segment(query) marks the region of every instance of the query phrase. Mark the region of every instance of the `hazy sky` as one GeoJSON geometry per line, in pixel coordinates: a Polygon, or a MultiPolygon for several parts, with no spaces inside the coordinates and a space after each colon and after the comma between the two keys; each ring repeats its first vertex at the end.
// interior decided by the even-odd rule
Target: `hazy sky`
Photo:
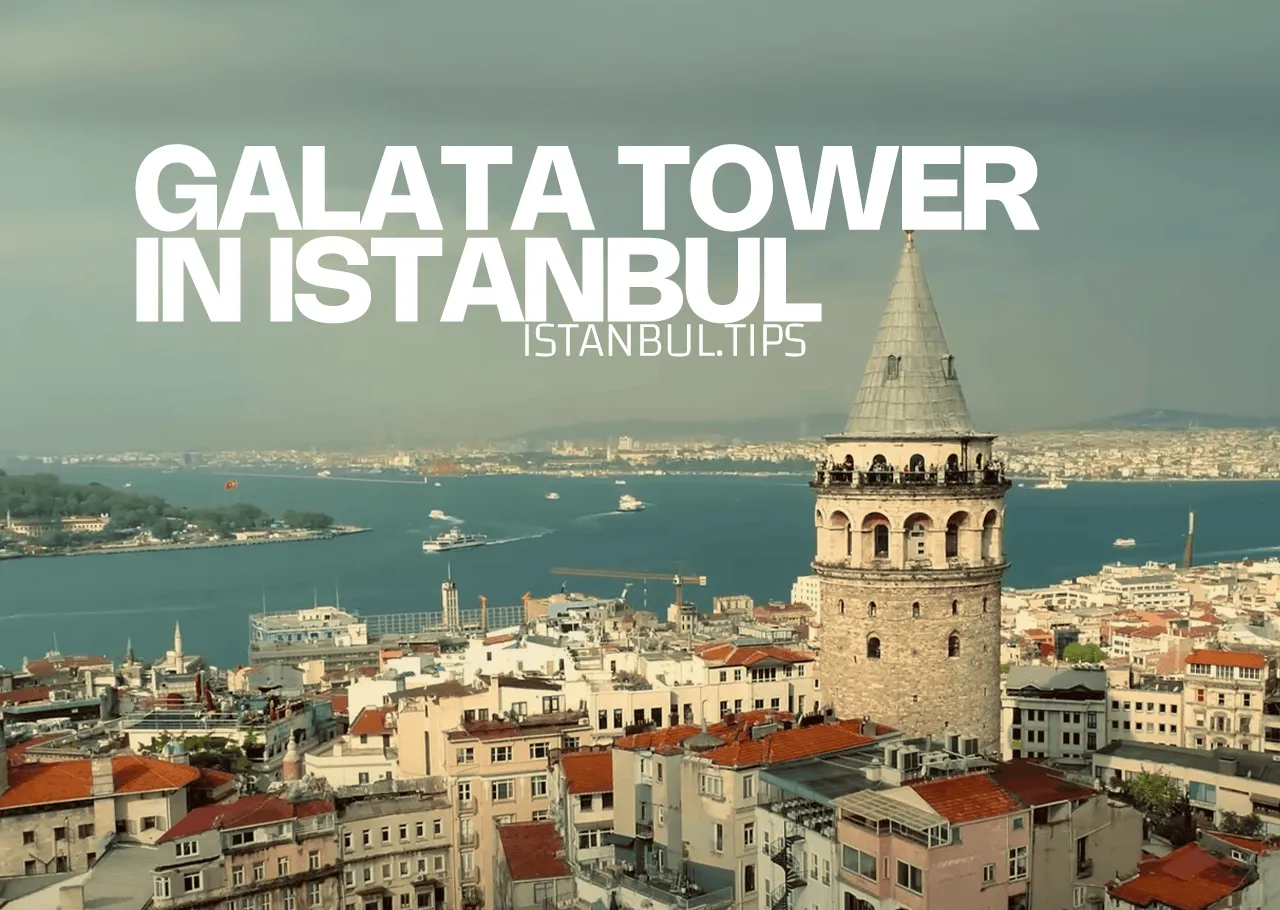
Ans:
{"type": "MultiPolygon", "coordinates": [[[[880,234],[836,228],[790,240],[791,297],[825,304],[804,359],[523,358],[520,330],[477,312],[462,326],[436,322],[463,236],[461,170],[438,165],[440,144],[513,144],[517,160],[491,192],[495,225],[508,225],[535,145],[571,145],[601,235],[639,234],[638,175],[615,164],[617,144],[747,145],[854,146],[865,172],[876,144],[1022,145],[1038,158],[1040,181],[1029,196],[1042,230],[1016,233],[993,207],[989,232],[920,234],[919,247],[975,420],[994,430],[1064,424],[1148,406],[1254,414],[1280,414],[1280,310],[1276,309],[1277,177],[1280,7],[1272,0],[1218,4],[1150,0],[1028,4],[1023,0],[768,3],[764,2],[259,4],[6,3],[0,10],[0,451],[350,444],[502,434],[553,424],[623,417],[705,419],[848,410],[902,245],[893,201],[880,234]],[[349,326],[269,325],[261,269],[271,224],[251,220],[245,235],[245,323],[211,326],[199,313],[180,326],[134,323],[134,237],[150,234],[132,199],[137,165],[151,149],[170,142],[197,145],[213,158],[224,195],[243,145],[276,144],[294,178],[304,143],[328,145],[331,202],[361,208],[384,145],[419,144],[446,224],[446,259],[423,267],[424,322],[394,324],[386,275],[376,271],[371,314],[349,326]]],[[[688,210],[686,169],[674,169],[668,190],[671,237],[701,234],[688,210]]]]}

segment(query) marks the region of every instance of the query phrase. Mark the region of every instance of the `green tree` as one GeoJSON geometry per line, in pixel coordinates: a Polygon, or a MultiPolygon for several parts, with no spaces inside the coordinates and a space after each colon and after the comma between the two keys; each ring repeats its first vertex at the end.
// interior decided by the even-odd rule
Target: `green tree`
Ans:
{"type": "Polygon", "coordinates": [[[1247,837],[1259,837],[1263,832],[1263,824],[1260,818],[1253,814],[1241,816],[1231,812],[1225,812],[1219,825],[1220,830],[1225,833],[1247,837]]]}
{"type": "Polygon", "coordinates": [[[1149,772],[1141,772],[1125,784],[1125,791],[1138,809],[1149,818],[1153,820],[1166,818],[1175,811],[1182,794],[1176,782],[1167,777],[1149,772]]]}
{"type": "Polygon", "coordinates": [[[333,518],[327,514],[316,512],[292,510],[285,510],[280,518],[284,524],[293,529],[322,530],[330,528],[333,523],[333,518]]]}
{"type": "Polygon", "coordinates": [[[1105,659],[1105,654],[1097,644],[1083,644],[1074,642],[1064,647],[1063,658],[1068,662],[1075,663],[1079,662],[1092,663],[1098,663],[1105,659]]]}

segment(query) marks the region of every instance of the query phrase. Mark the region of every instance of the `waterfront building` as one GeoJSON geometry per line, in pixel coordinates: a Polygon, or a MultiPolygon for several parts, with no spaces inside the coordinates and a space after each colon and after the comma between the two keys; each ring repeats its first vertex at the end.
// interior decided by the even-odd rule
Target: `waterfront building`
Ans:
{"type": "Polygon", "coordinates": [[[64,516],[59,518],[41,519],[18,519],[6,518],[5,529],[14,534],[25,537],[40,537],[50,531],[60,531],[70,534],[92,534],[104,531],[110,521],[110,514],[105,513],[95,516],[64,516]]]}
{"type": "Polygon", "coordinates": [[[242,797],[233,803],[197,808],[160,837],[153,876],[155,910],[174,908],[185,910],[225,910],[227,906],[295,909],[340,907],[340,871],[335,826],[335,809],[333,799],[299,790],[282,795],[262,794],[242,797]]]}
{"type": "Polygon", "coordinates": [[[907,734],[956,733],[977,739],[984,754],[1000,754],[1000,616],[1005,494],[1009,486],[1000,464],[992,460],[993,435],[978,432],[973,425],[960,386],[955,358],[948,349],[912,236],[909,231],[890,298],[874,341],[857,399],[844,432],[825,438],[825,458],[812,484],[817,499],[815,572],[820,579],[824,647],[821,671],[829,698],[839,715],[858,716],[864,711],[907,734]]]}
{"type": "Polygon", "coordinates": [[[346,910],[373,910],[409,908],[416,910],[445,910],[447,883],[454,873],[453,850],[453,825],[448,786],[440,777],[413,780],[383,781],[364,786],[338,788],[334,793],[342,870],[341,905],[346,910]]]}
{"type": "Polygon", "coordinates": [[[1071,763],[1088,768],[1091,753],[1107,742],[1107,675],[1105,670],[1011,665],[1002,683],[1002,755],[1005,759],[1032,758],[1071,763]]]}

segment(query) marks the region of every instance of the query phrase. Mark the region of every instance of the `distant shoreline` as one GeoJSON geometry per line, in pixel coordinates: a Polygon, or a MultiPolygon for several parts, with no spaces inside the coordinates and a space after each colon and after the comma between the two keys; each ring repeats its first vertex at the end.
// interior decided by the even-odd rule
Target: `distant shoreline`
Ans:
{"type": "Polygon", "coordinates": [[[26,553],[0,554],[0,559],[35,558],[52,558],[91,555],[107,555],[162,552],[305,542],[334,539],[341,537],[370,532],[373,528],[342,525],[319,531],[301,532],[282,537],[268,537],[239,540],[223,540],[203,542],[169,544],[165,543],[84,548],[48,553],[26,553]]]}

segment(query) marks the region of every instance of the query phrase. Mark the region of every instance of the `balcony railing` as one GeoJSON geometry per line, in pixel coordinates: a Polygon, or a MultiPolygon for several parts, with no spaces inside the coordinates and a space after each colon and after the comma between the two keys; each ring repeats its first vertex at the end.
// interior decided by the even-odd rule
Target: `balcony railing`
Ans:
{"type": "Polygon", "coordinates": [[[473,848],[478,846],[479,836],[477,831],[473,831],[459,835],[459,846],[464,847],[473,848]]]}
{"type": "Polygon", "coordinates": [[[890,469],[863,471],[838,465],[818,468],[811,485],[815,487],[858,487],[862,488],[958,486],[1009,486],[1002,466],[972,470],[941,470],[915,471],[890,469]]]}
{"type": "Polygon", "coordinates": [[[582,867],[576,872],[579,876],[604,888],[630,891],[653,902],[654,906],[668,910],[719,910],[732,904],[734,899],[734,888],[730,886],[710,892],[698,893],[696,888],[680,889],[673,883],[658,879],[643,880],[617,871],[598,867],[582,867]]]}
{"type": "Polygon", "coordinates": [[[464,884],[471,884],[478,883],[479,879],[479,870],[475,867],[460,870],[460,881],[464,884]]]}
{"type": "Polygon", "coordinates": [[[464,798],[459,797],[456,802],[457,811],[461,815],[472,815],[476,813],[477,809],[477,802],[474,797],[464,798]]]}

